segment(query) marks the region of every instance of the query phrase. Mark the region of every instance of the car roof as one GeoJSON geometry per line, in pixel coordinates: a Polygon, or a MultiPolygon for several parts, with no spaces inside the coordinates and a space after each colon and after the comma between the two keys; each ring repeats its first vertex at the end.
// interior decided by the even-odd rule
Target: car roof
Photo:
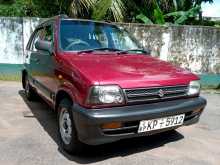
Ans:
{"type": "Polygon", "coordinates": [[[87,19],[81,19],[71,18],[66,15],[58,15],[53,17],[52,17],[45,20],[36,27],[39,28],[40,28],[48,24],[57,20],[70,20],[77,21],[92,22],[97,23],[110,25],[112,26],[116,26],[116,25],[110,22],[100,21],[93,20],[87,19]]]}

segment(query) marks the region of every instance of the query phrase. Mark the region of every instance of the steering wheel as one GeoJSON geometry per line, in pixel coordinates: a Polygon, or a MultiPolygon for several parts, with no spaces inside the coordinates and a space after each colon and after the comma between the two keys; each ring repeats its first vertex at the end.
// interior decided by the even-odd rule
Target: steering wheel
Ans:
{"type": "Polygon", "coordinates": [[[76,39],[72,41],[71,41],[69,45],[67,46],[66,46],[65,50],[72,50],[70,48],[74,46],[75,45],[81,45],[79,44],[84,45],[86,45],[84,46],[90,47],[89,43],[88,43],[85,41],[79,40],[81,39],[76,39]]]}

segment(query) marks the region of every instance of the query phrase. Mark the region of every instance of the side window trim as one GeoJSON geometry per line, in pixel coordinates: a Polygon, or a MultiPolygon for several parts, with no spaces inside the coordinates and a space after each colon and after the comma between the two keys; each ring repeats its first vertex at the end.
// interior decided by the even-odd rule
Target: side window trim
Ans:
{"type": "Polygon", "coordinates": [[[26,50],[30,51],[30,48],[35,37],[37,32],[39,29],[35,29],[30,38],[26,47],[26,50]]]}
{"type": "Polygon", "coordinates": [[[36,50],[34,50],[34,46],[36,37],[40,36],[39,35],[39,32],[44,28],[42,27],[41,27],[37,29],[36,30],[34,34],[33,38],[30,45],[30,51],[32,51],[36,52],[36,50]]]}

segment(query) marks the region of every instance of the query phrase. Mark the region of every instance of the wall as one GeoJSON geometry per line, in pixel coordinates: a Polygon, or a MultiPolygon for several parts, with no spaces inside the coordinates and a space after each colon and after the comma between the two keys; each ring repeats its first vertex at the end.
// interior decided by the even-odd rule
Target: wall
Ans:
{"type": "MultiPolygon", "coordinates": [[[[194,26],[162,26],[154,25],[132,24],[124,24],[118,23],[118,25],[123,27],[136,37],[144,47],[152,50],[152,55],[166,61],[170,61],[174,64],[190,70],[195,73],[199,74],[201,77],[204,85],[217,87],[220,83],[220,29],[218,28],[194,26]]],[[[37,18],[16,18],[0,17],[0,77],[10,77],[10,73],[16,75],[15,77],[19,77],[19,63],[21,68],[23,61],[23,51],[27,43],[29,37],[32,32],[41,19],[37,18]],[[18,64],[13,68],[13,64],[18,64]]]]}
{"type": "Polygon", "coordinates": [[[23,52],[24,48],[28,41],[30,35],[40,20],[39,18],[19,18],[11,17],[13,18],[7,17],[0,17],[0,63],[13,64],[22,64],[23,62],[23,52]]]}
{"type": "Polygon", "coordinates": [[[28,41],[30,35],[33,31],[35,27],[39,24],[40,20],[39,18],[29,18],[9,17],[0,17],[0,79],[7,80],[16,80],[20,79],[20,69],[21,71],[24,55],[23,57],[23,52],[28,41]]]}
{"type": "Polygon", "coordinates": [[[208,73],[215,74],[220,73],[220,29],[218,28],[207,27],[189,26],[169,26],[169,27],[154,25],[149,26],[137,24],[122,24],[123,28],[124,27],[140,41],[144,47],[152,49],[152,55],[156,56],[163,60],[170,61],[175,64],[182,67],[190,70],[198,74],[208,73]]]}
{"type": "Polygon", "coordinates": [[[144,48],[148,48],[152,50],[152,55],[166,61],[169,61],[176,65],[192,71],[193,72],[200,75],[202,83],[205,87],[220,87],[220,28],[209,27],[195,26],[162,26],[154,25],[132,24],[119,24],[123,27],[127,29],[130,33],[134,35],[137,40],[140,41],[144,48]]]}

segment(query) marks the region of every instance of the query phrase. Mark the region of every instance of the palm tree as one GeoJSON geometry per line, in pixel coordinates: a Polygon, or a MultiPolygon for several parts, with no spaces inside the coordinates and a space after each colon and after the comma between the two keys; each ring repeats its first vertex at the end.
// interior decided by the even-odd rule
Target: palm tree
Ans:
{"type": "Polygon", "coordinates": [[[97,20],[101,20],[105,18],[107,15],[110,16],[110,20],[112,16],[112,19],[115,21],[122,21],[124,20],[126,8],[123,0],[96,0],[96,4],[93,9],[92,18],[97,20]]]}
{"type": "Polygon", "coordinates": [[[125,16],[125,12],[126,8],[124,3],[123,0],[58,0],[61,7],[62,3],[70,4],[69,11],[69,16],[75,18],[81,17],[86,18],[92,18],[98,20],[103,20],[107,18],[111,19],[109,20],[119,21],[123,21],[123,20],[125,16]]]}
{"type": "Polygon", "coordinates": [[[84,17],[89,14],[90,10],[94,5],[96,1],[97,0],[72,0],[70,4],[69,13],[70,16],[74,18],[80,17],[84,17]]]}
{"type": "Polygon", "coordinates": [[[156,2],[158,6],[164,14],[177,11],[186,11],[196,6],[197,5],[201,5],[202,2],[213,2],[213,0],[57,0],[66,4],[65,6],[70,6],[68,10],[70,12],[68,12],[71,17],[79,17],[90,18],[98,20],[103,20],[105,19],[113,21],[123,21],[132,20],[128,18],[130,17],[135,18],[136,14],[142,13],[151,19],[154,19],[154,14],[155,4],[156,2]],[[66,5],[69,4],[71,5],[66,5]]]}

